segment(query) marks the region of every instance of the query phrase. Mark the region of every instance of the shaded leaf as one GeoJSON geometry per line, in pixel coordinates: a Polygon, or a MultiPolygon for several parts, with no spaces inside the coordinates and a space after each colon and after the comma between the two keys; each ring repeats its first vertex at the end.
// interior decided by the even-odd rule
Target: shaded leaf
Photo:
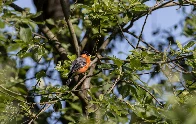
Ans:
{"type": "Polygon", "coordinates": [[[30,28],[20,27],[20,33],[19,31],[20,37],[20,39],[27,43],[28,41],[30,43],[32,39],[32,33],[30,28]]]}

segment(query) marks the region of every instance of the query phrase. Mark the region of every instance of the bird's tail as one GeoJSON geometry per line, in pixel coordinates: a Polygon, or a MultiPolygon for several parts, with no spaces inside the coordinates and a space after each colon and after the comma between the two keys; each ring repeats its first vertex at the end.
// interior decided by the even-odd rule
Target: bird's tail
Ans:
{"type": "Polygon", "coordinates": [[[72,79],[71,76],[72,78],[73,73],[71,71],[68,75],[68,78],[66,82],[66,85],[69,85],[71,83],[72,79]]]}

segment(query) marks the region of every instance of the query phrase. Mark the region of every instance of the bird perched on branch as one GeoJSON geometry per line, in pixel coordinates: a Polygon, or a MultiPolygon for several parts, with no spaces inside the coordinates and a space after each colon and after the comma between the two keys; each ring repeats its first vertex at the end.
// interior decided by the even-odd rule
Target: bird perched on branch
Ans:
{"type": "Polygon", "coordinates": [[[70,71],[68,75],[68,79],[66,83],[67,83],[68,86],[71,81],[71,78],[73,74],[78,74],[83,73],[87,71],[89,67],[91,62],[90,57],[91,57],[89,53],[87,51],[83,51],[79,57],[75,60],[73,61],[71,67],[70,66],[70,71]]]}

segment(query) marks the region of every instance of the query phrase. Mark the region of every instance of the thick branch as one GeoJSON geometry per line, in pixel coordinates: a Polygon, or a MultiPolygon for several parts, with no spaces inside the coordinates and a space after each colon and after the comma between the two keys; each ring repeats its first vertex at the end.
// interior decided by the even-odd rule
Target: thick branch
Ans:
{"type": "MultiPolygon", "coordinates": [[[[86,76],[90,78],[86,78],[82,86],[82,89],[85,89],[90,88],[90,83],[91,77],[88,76],[93,75],[93,71],[95,70],[96,64],[96,63],[92,65],[88,74],[88,75],[86,76]]],[[[83,93],[85,92],[87,91],[83,91],[83,93]]]]}
{"type": "Polygon", "coordinates": [[[72,24],[70,20],[70,12],[69,8],[70,10],[69,0],[60,0],[62,9],[64,14],[65,18],[66,21],[72,37],[75,49],[76,49],[76,52],[79,57],[80,53],[80,52],[78,43],[76,35],[72,24]]]}
{"type": "Polygon", "coordinates": [[[66,51],[62,46],[60,42],[59,42],[57,38],[50,30],[46,25],[38,25],[41,30],[47,37],[50,41],[54,41],[50,43],[54,44],[55,48],[60,55],[61,59],[63,60],[67,59],[67,55],[66,51]]]}
{"type": "Polygon", "coordinates": [[[100,47],[99,49],[99,53],[100,53],[104,50],[105,50],[107,46],[110,42],[114,36],[115,36],[118,31],[116,30],[114,30],[110,36],[106,39],[100,47]]]}
{"type": "Polygon", "coordinates": [[[91,30],[87,29],[85,34],[80,44],[80,49],[82,52],[84,48],[87,43],[90,31],[91,30]]]}
{"type": "MultiPolygon", "coordinates": [[[[41,30],[43,34],[47,37],[49,41],[55,41],[51,43],[55,44],[54,45],[54,49],[55,48],[62,59],[65,60],[67,58],[67,54],[65,49],[63,48],[61,44],[56,37],[50,30],[47,26],[42,24],[38,24],[38,26],[41,30]]],[[[17,11],[21,12],[25,11],[24,9],[20,7],[13,3],[12,2],[9,6],[13,8],[17,11]]],[[[31,19],[34,20],[36,19],[31,19]]]]}

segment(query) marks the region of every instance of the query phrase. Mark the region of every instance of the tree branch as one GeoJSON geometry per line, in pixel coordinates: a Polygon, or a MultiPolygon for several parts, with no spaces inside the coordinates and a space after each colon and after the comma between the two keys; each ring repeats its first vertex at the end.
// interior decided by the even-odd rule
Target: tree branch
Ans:
{"type": "MultiPolygon", "coordinates": [[[[153,65],[165,64],[169,63],[180,60],[186,58],[193,56],[192,54],[190,55],[182,56],[171,60],[165,61],[151,62],[145,63],[147,62],[141,62],[141,64],[155,64],[153,65]]],[[[100,60],[112,60],[110,58],[106,57],[99,57],[100,60]]],[[[121,60],[125,62],[125,63],[129,63],[131,61],[127,60],[121,60]]],[[[111,64],[112,63],[105,63],[107,64],[111,64]]],[[[114,64],[112,64],[112,65],[113,65],[114,64]]]]}
{"type": "Polygon", "coordinates": [[[82,52],[88,40],[89,35],[90,31],[91,30],[87,29],[85,34],[81,42],[80,43],[80,49],[82,52]]]}
{"type": "Polygon", "coordinates": [[[193,2],[189,0],[185,0],[186,2],[192,5],[196,6],[196,3],[193,2]]]}
{"type": "MultiPolygon", "coordinates": [[[[191,3],[186,0],[187,2],[186,2],[182,5],[180,3],[173,1],[168,1],[164,3],[163,2],[165,0],[161,0],[163,1],[156,3],[157,4],[152,7],[148,9],[152,11],[150,12],[152,12],[160,8],[164,8],[178,5],[182,6],[188,6],[185,4],[189,4],[196,5],[193,3],[191,3]],[[162,3],[164,4],[161,4],[162,3]]],[[[140,13],[142,14],[137,14],[137,16],[133,15],[133,17],[130,22],[130,25],[125,28],[124,29],[128,31],[130,27],[131,28],[132,27],[134,22],[147,14],[148,14],[148,11],[146,12],[147,11],[140,13]]]]}
{"type": "MultiPolygon", "coordinates": [[[[156,5],[150,8],[149,10],[151,10],[152,13],[154,11],[160,8],[166,8],[166,7],[170,7],[170,6],[176,6],[176,5],[180,5],[180,3],[177,2],[174,2],[174,1],[168,1],[162,4],[161,4],[162,2],[157,3],[156,5]]],[[[135,19],[133,19],[133,22],[134,22],[140,18],[146,15],[146,14],[148,14],[149,12],[147,11],[147,12],[143,12],[143,13],[141,13],[139,16],[135,17],[135,19]]],[[[186,5],[183,5],[183,6],[186,6],[186,5]]],[[[182,5],[181,6],[182,6],[182,5]]]]}
{"type": "Polygon", "coordinates": [[[127,41],[133,48],[134,50],[135,48],[133,45],[127,38],[124,34],[122,29],[120,25],[119,26],[119,22],[118,25],[121,31],[121,33],[123,36],[127,41]]]}
{"type": "Polygon", "coordinates": [[[28,124],[31,124],[34,120],[38,118],[38,116],[52,105],[53,104],[48,104],[45,108],[45,104],[44,106],[37,115],[34,115],[36,116],[32,119],[31,120],[28,124]]]}
{"type": "Polygon", "coordinates": [[[148,12],[144,21],[140,35],[138,39],[137,46],[136,44],[136,48],[138,48],[140,40],[142,36],[145,25],[149,14],[148,12]]]}
{"type": "MultiPolygon", "coordinates": [[[[67,59],[67,55],[66,51],[62,46],[61,44],[56,37],[50,30],[47,26],[42,24],[38,24],[38,26],[41,30],[43,34],[47,37],[49,41],[54,41],[53,44],[54,44],[54,48],[55,48],[62,59],[63,60],[67,59]]],[[[17,11],[21,12],[25,11],[24,9],[20,7],[13,3],[12,2],[9,6],[13,8],[17,11]]],[[[31,19],[35,21],[37,19],[31,19]]]]}
{"type": "MultiPolygon", "coordinates": [[[[140,41],[141,41],[146,45],[152,49],[156,52],[159,53],[159,51],[151,45],[149,44],[141,38],[140,37],[140,41]]],[[[139,37],[133,33],[125,30],[123,31],[129,34],[138,39],[139,39],[139,37]]]]}
{"type": "Polygon", "coordinates": [[[72,37],[75,48],[77,55],[78,57],[80,55],[80,51],[76,35],[72,24],[70,20],[70,12],[69,8],[70,10],[69,0],[60,0],[62,9],[64,14],[65,18],[66,21],[72,37]]]}
{"type": "MultiPolygon", "coordinates": [[[[159,102],[155,96],[149,91],[145,88],[139,84],[137,84],[135,85],[147,92],[162,108],[163,106],[163,104],[159,102]]],[[[131,81],[127,81],[123,80],[128,83],[133,83],[131,81]]]]}
{"type": "Polygon", "coordinates": [[[122,67],[120,67],[119,71],[120,69],[120,74],[118,74],[118,76],[115,81],[111,88],[106,92],[109,94],[111,92],[119,81],[121,76],[122,71],[122,67]]]}
{"type": "Polygon", "coordinates": [[[83,77],[72,90],[76,90],[81,83],[86,79],[86,75],[84,76],[83,77]]]}
{"type": "Polygon", "coordinates": [[[112,39],[118,31],[116,30],[114,30],[112,34],[106,39],[100,47],[98,52],[100,53],[104,50],[105,50],[107,46],[112,39]]]}
{"type": "MultiPolygon", "coordinates": [[[[93,75],[94,69],[95,71],[96,64],[96,63],[92,65],[89,72],[87,76],[88,78],[85,79],[83,85],[82,84],[82,89],[90,88],[90,81],[92,76],[90,75],[93,75]]],[[[86,96],[85,93],[86,95],[86,91],[81,91],[84,93],[82,94],[86,96]]]]}
{"type": "Polygon", "coordinates": [[[138,84],[136,85],[145,91],[149,94],[150,94],[151,97],[162,107],[163,107],[163,104],[158,101],[155,96],[151,93],[149,92],[151,91],[149,91],[142,86],[138,84]]]}

